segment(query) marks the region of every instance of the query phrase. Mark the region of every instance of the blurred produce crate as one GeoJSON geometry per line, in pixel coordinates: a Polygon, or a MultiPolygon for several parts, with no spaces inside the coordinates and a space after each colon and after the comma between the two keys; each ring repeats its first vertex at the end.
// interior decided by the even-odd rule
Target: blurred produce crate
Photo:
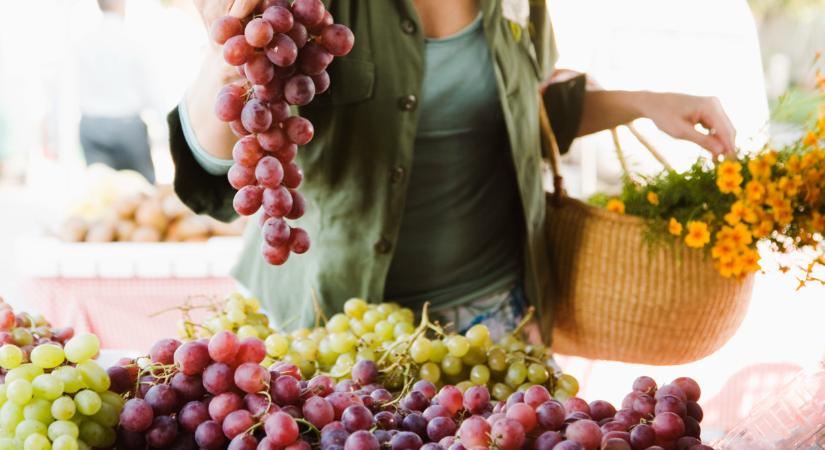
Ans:
{"type": "MultiPolygon", "coordinates": [[[[235,288],[235,282],[228,274],[241,251],[242,240],[238,237],[221,237],[202,242],[174,243],[66,243],[54,238],[34,237],[18,242],[15,249],[18,269],[23,277],[23,297],[29,309],[41,312],[53,323],[72,325],[79,331],[91,331],[100,337],[103,347],[113,349],[146,349],[161,336],[177,336],[180,313],[176,311],[154,314],[181,305],[188,300],[203,304],[208,299],[223,297],[235,288]]],[[[200,314],[197,310],[192,317],[197,319],[200,314]]]]}

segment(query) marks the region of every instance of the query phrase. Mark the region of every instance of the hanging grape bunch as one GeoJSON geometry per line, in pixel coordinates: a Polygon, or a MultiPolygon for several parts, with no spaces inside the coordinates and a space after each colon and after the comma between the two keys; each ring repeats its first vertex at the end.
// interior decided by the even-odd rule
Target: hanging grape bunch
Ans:
{"type": "Polygon", "coordinates": [[[264,240],[262,247],[263,256],[270,264],[280,265],[286,262],[291,252],[298,254],[306,252],[311,244],[305,229],[288,225],[286,219],[298,219],[304,214],[305,201],[297,190],[303,179],[302,171],[295,162],[298,147],[310,142],[314,134],[313,124],[305,118],[291,114],[290,106],[304,106],[329,88],[330,79],[326,70],[334,57],[347,55],[354,45],[354,36],[347,26],[333,23],[333,19],[320,0],[268,0],[263,2],[260,14],[242,21],[232,16],[224,16],[213,23],[210,33],[213,40],[223,46],[223,56],[226,62],[237,67],[244,81],[227,84],[218,94],[215,107],[216,116],[227,123],[239,138],[232,151],[234,163],[228,173],[229,183],[238,190],[233,201],[234,208],[240,215],[251,215],[263,208],[261,223],[264,240]]]}

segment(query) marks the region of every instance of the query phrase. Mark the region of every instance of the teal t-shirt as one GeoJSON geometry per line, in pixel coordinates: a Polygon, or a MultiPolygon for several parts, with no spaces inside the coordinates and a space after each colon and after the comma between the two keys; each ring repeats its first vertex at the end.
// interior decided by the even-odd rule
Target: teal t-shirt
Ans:
{"type": "Polygon", "coordinates": [[[385,297],[412,307],[431,301],[435,309],[453,306],[503,290],[520,282],[522,270],[522,217],[514,169],[494,72],[494,65],[480,17],[459,33],[443,39],[427,39],[425,47],[425,68],[412,166],[399,237],[386,282],[385,297]]]}

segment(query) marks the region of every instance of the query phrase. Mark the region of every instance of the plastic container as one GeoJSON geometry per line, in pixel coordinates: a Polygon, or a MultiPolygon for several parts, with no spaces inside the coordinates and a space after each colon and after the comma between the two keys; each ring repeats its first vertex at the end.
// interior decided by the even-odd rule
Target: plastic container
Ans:
{"type": "Polygon", "coordinates": [[[720,440],[714,443],[713,447],[718,450],[808,450],[825,449],[825,363],[821,363],[817,368],[802,371],[782,388],[778,390],[779,394],[766,399],[757,404],[744,421],[720,440]]]}

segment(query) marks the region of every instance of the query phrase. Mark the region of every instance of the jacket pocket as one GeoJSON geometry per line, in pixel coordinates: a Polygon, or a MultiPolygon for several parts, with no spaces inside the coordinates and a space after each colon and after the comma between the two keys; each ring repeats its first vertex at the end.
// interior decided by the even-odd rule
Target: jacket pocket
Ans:
{"type": "Polygon", "coordinates": [[[355,103],[367,100],[373,96],[375,79],[375,64],[371,61],[361,59],[349,58],[343,58],[335,61],[330,67],[330,74],[331,84],[329,97],[333,105],[343,105],[355,103]]]}

